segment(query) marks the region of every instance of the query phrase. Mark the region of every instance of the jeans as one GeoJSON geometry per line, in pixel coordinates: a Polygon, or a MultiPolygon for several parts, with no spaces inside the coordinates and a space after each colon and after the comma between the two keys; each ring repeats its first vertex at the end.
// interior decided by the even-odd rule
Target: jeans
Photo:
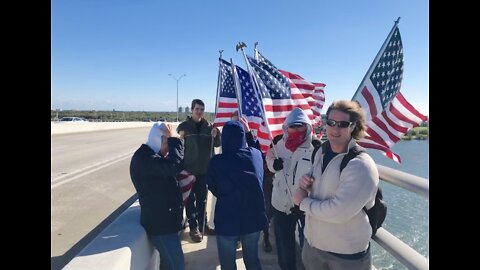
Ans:
{"type": "Polygon", "coordinates": [[[150,239],[155,248],[158,250],[160,257],[160,270],[184,270],[184,256],[179,236],[176,232],[172,234],[160,235],[156,235],[150,236],[150,239]]]}
{"type": "Polygon", "coordinates": [[[297,225],[297,220],[301,220],[300,221],[302,228],[299,228],[299,236],[301,244],[303,244],[303,229],[305,222],[305,217],[298,219],[293,214],[288,215],[273,208],[273,215],[274,231],[277,250],[278,262],[282,270],[296,270],[296,253],[295,232],[297,225]]]}
{"type": "Polygon", "coordinates": [[[216,236],[217,242],[218,254],[222,270],[236,270],[236,246],[238,241],[240,240],[242,244],[243,260],[247,270],[260,270],[262,269],[258,255],[258,243],[260,232],[255,232],[249,234],[238,236],[226,236],[218,235],[216,236]]]}
{"type": "Polygon", "coordinates": [[[195,175],[196,180],[189,195],[188,200],[186,206],[186,213],[188,220],[190,231],[197,228],[201,231],[204,223],[207,219],[205,211],[206,203],[207,191],[206,180],[205,175],[195,175]]]}

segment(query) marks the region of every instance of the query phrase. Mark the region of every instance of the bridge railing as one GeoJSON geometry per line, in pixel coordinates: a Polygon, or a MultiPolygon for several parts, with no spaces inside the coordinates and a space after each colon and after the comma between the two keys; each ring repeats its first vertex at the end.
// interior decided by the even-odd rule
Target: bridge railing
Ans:
{"type": "MultiPolygon", "coordinates": [[[[385,229],[380,227],[372,239],[393,256],[401,263],[409,269],[420,270],[428,270],[429,260],[385,229]]],[[[426,198],[429,198],[429,181],[426,179],[377,164],[378,172],[379,170],[380,179],[386,182],[410,191],[418,194],[426,198]]]]}

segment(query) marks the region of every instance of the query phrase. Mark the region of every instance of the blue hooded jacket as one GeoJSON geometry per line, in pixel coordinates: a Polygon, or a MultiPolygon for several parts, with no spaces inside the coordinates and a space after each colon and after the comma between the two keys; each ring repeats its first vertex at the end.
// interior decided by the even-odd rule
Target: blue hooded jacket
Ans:
{"type": "Polygon", "coordinates": [[[263,164],[262,155],[260,151],[252,147],[247,147],[244,128],[239,121],[230,121],[224,124],[221,136],[222,150],[222,154],[213,156],[209,164],[206,177],[208,188],[217,198],[214,220],[216,234],[226,236],[238,236],[263,230],[267,225],[267,218],[265,212],[263,190],[262,191],[263,171],[263,164]]]}

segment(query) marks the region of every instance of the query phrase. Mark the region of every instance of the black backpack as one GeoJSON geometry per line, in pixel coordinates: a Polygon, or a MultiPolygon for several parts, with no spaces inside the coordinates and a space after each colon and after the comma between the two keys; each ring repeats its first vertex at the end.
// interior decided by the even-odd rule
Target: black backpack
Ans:
{"type": "MultiPolygon", "coordinates": [[[[377,229],[381,227],[386,217],[387,211],[387,205],[383,198],[382,190],[379,186],[376,193],[374,206],[367,210],[364,205],[363,209],[367,215],[372,229],[372,233],[371,238],[376,234],[377,229]]],[[[349,161],[354,158],[361,153],[367,151],[363,147],[357,146],[353,146],[350,150],[343,158],[341,162],[340,169],[340,174],[346,166],[349,161]]],[[[322,144],[322,149],[324,152],[329,145],[328,140],[322,144]]],[[[312,156],[312,165],[315,158],[313,158],[318,148],[313,151],[314,152],[312,156]]]]}

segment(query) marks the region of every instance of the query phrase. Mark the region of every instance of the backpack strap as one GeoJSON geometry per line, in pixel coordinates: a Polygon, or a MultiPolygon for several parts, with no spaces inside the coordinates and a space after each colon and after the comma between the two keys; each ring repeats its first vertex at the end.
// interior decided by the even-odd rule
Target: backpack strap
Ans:
{"type": "Polygon", "coordinates": [[[355,146],[349,149],[349,151],[343,158],[340,165],[340,174],[346,166],[348,162],[363,152],[366,152],[365,148],[355,145],[355,146]]]}
{"type": "Polygon", "coordinates": [[[274,147],[272,146],[275,145],[279,142],[277,141],[279,141],[283,138],[283,134],[280,134],[276,136],[275,137],[273,140],[273,145],[271,143],[270,148],[274,147]]]}
{"type": "Polygon", "coordinates": [[[317,152],[320,147],[323,147],[323,145],[329,142],[327,141],[323,143],[319,140],[312,140],[312,144],[314,147],[313,151],[312,152],[311,161],[312,165],[314,163],[314,159],[317,152]]]}

